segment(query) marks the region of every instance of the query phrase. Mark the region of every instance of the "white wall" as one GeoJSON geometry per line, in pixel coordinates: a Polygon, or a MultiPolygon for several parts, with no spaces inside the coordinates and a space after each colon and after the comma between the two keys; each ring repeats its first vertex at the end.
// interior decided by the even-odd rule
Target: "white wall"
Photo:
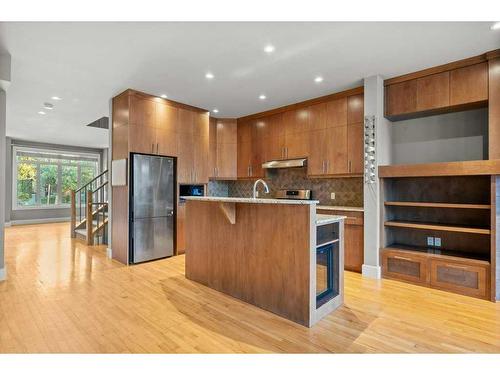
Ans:
{"type": "Polygon", "coordinates": [[[5,213],[5,205],[6,201],[5,196],[6,181],[5,176],[5,166],[6,150],[5,146],[6,132],[6,92],[0,88],[0,280],[3,280],[6,276],[4,260],[4,235],[5,213]]]}
{"type": "Polygon", "coordinates": [[[487,159],[488,141],[488,108],[479,109],[394,122],[391,127],[392,135],[392,164],[405,164],[473,160],[487,159]]]}

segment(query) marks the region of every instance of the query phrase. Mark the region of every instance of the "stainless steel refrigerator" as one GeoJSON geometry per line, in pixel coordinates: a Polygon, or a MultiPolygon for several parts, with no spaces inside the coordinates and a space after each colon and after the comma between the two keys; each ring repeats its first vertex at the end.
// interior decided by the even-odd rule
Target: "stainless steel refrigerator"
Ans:
{"type": "Polygon", "coordinates": [[[175,164],[173,158],[138,154],[132,154],[131,160],[130,203],[130,263],[137,263],[172,256],[174,249],[175,192],[175,164]]]}

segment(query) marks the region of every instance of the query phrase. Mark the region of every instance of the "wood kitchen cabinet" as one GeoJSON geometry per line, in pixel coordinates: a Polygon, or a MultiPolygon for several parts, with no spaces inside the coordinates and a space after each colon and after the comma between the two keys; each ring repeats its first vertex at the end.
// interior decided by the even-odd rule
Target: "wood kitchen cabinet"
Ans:
{"type": "Polygon", "coordinates": [[[317,214],[329,214],[346,216],[344,228],[344,269],[347,270],[357,272],[361,272],[364,259],[364,213],[359,211],[327,210],[317,209],[317,214]]]}
{"type": "Polygon", "coordinates": [[[360,175],[364,173],[364,125],[363,123],[357,123],[348,125],[347,130],[347,140],[348,138],[347,147],[348,171],[349,174],[360,175]]]}
{"type": "Polygon", "coordinates": [[[417,112],[417,80],[410,80],[399,83],[390,85],[385,87],[385,113],[388,118],[417,112]]]}
{"type": "Polygon", "coordinates": [[[156,133],[157,153],[164,156],[177,156],[177,138],[178,112],[178,108],[163,102],[158,102],[156,105],[155,123],[156,133]]]}
{"type": "Polygon", "coordinates": [[[309,112],[308,108],[301,108],[303,109],[291,110],[284,112],[282,118],[284,129],[284,142],[282,154],[282,159],[290,159],[295,158],[308,157],[309,151],[309,134],[310,136],[309,112]]]}
{"type": "Polygon", "coordinates": [[[195,112],[187,109],[179,108],[179,125],[177,135],[177,151],[178,155],[177,168],[177,178],[179,183],[208,183],[209,165],[209,114],[205,112],[195,112]]]}
{"type": "Polygon", "coordinates": [[[210,148],[210,166],[209,170],[211,178],[226,179],[235,179],[237,176],[237,123],[235,119],[210,119],[210,126],[209,144],[210,148]]]}
{"type": "Polygon", "coordinates": [[[237,177],[242,179],[249,178],[259,178],[264,176],[264,171],[261,166],[263,161],[263,148],[264,138],[261,130],[259,130],[259,122],[255,120],[243,122],[238,122],[237,133],[237,177]]]}
{"type": "Polygon", "coordinates": [[[452,66],[448,69],[441,67],[430,74],[426,72],[416,72],[400,78],[396,77],[385,82],[385,116],[391,120],[395,121],[480,107],[487,105],[488,97],[488,62],[481,62],[456,68],[452,66]]]}
{"type": "Polygon", "coordinates": [[[479,102],[488,100],[488,65],[485,61],[484,63],[477,64],[453,70],[450,73],[450,105],[460,105],[462,104],[479,102]]]}

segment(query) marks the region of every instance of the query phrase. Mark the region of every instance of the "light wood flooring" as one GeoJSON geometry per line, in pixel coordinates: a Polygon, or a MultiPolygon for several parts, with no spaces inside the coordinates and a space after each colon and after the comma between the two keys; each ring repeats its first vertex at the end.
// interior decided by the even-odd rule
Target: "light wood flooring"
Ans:
{"type": "Polygon", "coordinates": [[[339,353],[348,352],[500,352],[500,304],[388,280],[370,280],[346,271],[345,290],[345,305],[309,329],[185,279],[184,256],[128,267],[107,259],[104,246],[89,247],[69,237],[69,223],[6,227],[6,259],[8,280],[0,283],[0,352],[155,353],[180,353],[329,352],[339,353]]]}

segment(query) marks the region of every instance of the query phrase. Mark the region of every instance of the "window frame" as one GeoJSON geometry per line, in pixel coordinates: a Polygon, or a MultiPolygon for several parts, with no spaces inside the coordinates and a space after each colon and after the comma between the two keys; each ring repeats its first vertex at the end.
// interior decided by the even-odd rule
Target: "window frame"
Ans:
{"type": "MultiPolygon", "coordinates": [[[[37,201],[36,205],[28,206],[19,205],[17,199],[18,165],[17,157],[18,151],[31,152],[48,153],[56,155],[70,155],[74,157],[79,157],[83,158],[96,157],[97,161],[96,177],[101,171],[101,153],[97,152],[85,152],[56,149],[34,147],[18,146],[12,146],[12,210],[37,210],[64,209],[72,207],[70,203],[60,203],[52,205],[43,205],[41,202],[41,190],[40,165],[54,165],[54,163],[42,162],[38,161],[29,163],[36,165],[37,175],[37,201]]],[[[58,183],[57,190],[57,197],[59,202],[62,202],[62,169],[63,163],[59,160],[57,164],[57,179],[58,183]]],[[[80,186],[81,180],[81,165],[77,163],[77,186],[80,186]]]]}

